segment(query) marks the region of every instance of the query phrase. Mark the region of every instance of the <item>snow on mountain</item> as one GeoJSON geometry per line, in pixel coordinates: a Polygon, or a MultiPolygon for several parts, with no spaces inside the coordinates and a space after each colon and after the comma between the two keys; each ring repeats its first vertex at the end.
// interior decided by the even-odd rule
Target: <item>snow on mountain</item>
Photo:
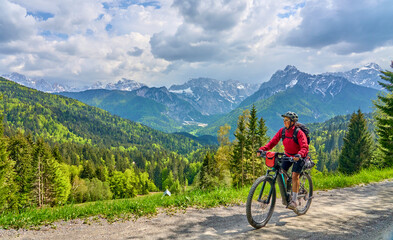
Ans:
{"type": "Polygon", "coordinates": [[[146,85],[130,79],[122,78],[122,80],[120,80],[116,83],[110,83],[106,85],[105,89],[110,90],[117,90],[128,91],[132,91],[140,88],[146,86],[146,85]]]}
{"type": "Polygon", "coordinates": [[[172,85],[169,89],[170,92],[178,94],[183,99],[190,103],[199,111],[205,115],[209,115],[228,112],[235,108],[238,104],[254,92],[258,85],[252,84],[247,84],[231,80],[223,81],[207,78],[195,78],[197,79],[192,79],[181,85],[172,85]]]}
{"type": "Polygon", "coordinates": [[[54,83],[52,84],[48,82],[43,79],[35,79],[29,78],[24,75],[14,72],[10,74],[6,74],[2,75],[2,77],[22,85],[28,87],[39,90],[45,92],[51,92],[49,93],[55,92],[59,92],[66,91],[70,89],[68,86],[62,85],[58,83],[54,83]]]}
{"type": "Polygon", "coordinates": [[[376,82],[376,79],[372,79],[368,76],[376,76],[379,66],[375,64],[365,65],[364,69],[354,69],[345,73],[327,73],[314,75],[302,72],[293,66],[288,66],[283,70],[279,70],[274,73],[269,81],[261,84],[259,90],[245,100],[239,105],[243,106],[247,106],[259,100],[268,98],[289,88],[293,88],[295,86],[301,86],[304,92],[311,92],[324,98],[332,98],[339,94],[344,87],[345,86],[352,83],[366,87],[372,87],[376,88],[375,84],[370,84],[376,82]]]}
{"type": "Polygon", "coordinates": [[[379,84],[378,81],[382,81],[380,77],[382,68],[377,64],[375,63],[370,63],[362,67],[353,69],[349,71],[344,72],[324,73],[324,75],[330,75],[339,76],[343,77],[347,79],[351,82],[355,84],[367,87],[373,88],[378,90],[382,90],[382,88],[379,84]]]}

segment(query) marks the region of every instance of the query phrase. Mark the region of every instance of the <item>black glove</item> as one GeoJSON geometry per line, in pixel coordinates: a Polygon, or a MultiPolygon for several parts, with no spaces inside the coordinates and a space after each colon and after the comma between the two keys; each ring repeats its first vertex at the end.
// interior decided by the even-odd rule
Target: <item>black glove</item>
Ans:
{"type": "MultiPolygon", "coordinates": [[[[294,158],[298,158],[298,160],[297,160],[298,161],[298,160],[301,160],[302,159],[300,154],[296,154],[294,155],[294,158]]],[[[294,159],[294,160],[296,160],[294,159]]],[[[296,161],[295,162],[296,162],[296,161]]]]}
{"type": "Polygon", "coordinates": [[[266,153],[264,152],[266,151],[261,150],[257,150],[257,153],[261,154],[258,156],[263,157],[264,157],[266,153]]]}

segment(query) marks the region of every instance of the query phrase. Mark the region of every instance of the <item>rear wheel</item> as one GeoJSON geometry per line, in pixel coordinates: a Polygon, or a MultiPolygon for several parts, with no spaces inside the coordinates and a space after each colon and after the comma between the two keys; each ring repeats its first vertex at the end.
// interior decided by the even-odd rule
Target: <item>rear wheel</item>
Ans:
{"type": "Polygon", "coordinates": [[[270,177],[262,176],[257,179],[252,186],[248,195],[246,208],[247,218],[248,222],[255,228],[260,228],[266,225],[270,219],[273,213],[276,199],[276,193],[275,188],[273,184],[273,179],[270,177]]]}
{"type": "Polygon", "coordinates": [[[304,172],[300,175],[300,186],[298,194],[298,201],[297,203],[298,205],[296,213],[299,215],[302,215],[306,213],[311,205],[313,193],[313,186],[311,177],[308,173],[304,172]]]}

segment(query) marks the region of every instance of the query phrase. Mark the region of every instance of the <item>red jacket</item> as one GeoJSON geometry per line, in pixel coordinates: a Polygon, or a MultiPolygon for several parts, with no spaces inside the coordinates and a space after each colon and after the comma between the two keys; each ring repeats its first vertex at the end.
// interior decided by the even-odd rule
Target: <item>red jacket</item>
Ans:
{"type": "MultiPolygon", "coordinates": [[[[307,156],[309,149],[308,143],[307,142],[307,138],[303,131],[299,130],[297,136],[297,137],[299,144],[296,144],[292,137],[294,132],[295,126],[293,126],[289,129],[285,130],[285,139],[283,140],[284,150],[287,156],[293,156],[296,154],[300,154],[303,158],[307,156]]],[[[282,138],[282,127],[269,142],[264,146],[259,149],[265,151],[266,151],[270,150],[278,144],[278,143],[282,138]]]]}

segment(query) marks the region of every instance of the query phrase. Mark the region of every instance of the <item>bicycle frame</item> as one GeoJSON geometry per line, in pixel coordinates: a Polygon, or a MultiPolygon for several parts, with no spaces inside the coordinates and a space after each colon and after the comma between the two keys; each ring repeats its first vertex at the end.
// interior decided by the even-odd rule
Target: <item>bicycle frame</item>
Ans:
{"type": "MultiPolygon", "coordinates": [[[[287,192],[287,187],[285,181],[285,176],[287,180],[289,183],[291,179],[286,172],[281,169],[282,168],[277,169],[273,168],[272,170],[267,170],[266,177],[268,176],[272,177],[273,182],[272,186],[276,186],[275,185],[277,181],[279,188],[283,201],[283,205],[288,205],[290,201],[290,196],[287,192]],[[274,175],[271,174],[273,171],[274,175]]],[[[267,199],[263,202],[269,205],[271,197],[272,196],[273,188],[271,188],[267,199]]],[[[261,202],[261,198],[266,182],[264,182],[261,189],[258,197],[258,201],[261,202]]]]}

